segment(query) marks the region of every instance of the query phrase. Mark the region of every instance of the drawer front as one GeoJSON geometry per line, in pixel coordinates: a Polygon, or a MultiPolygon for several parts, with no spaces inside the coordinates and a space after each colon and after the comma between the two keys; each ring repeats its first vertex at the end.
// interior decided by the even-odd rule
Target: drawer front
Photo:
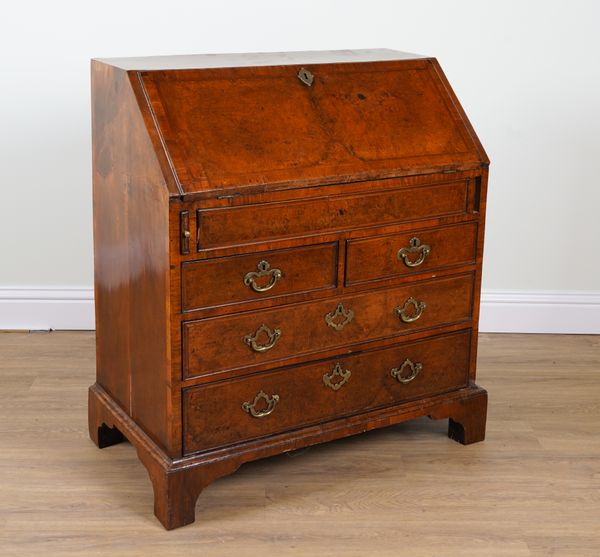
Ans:
{"type": "Polygon", "coordinates": [[[467,207],[468,180],[408,188],[394,189],[370,193],[334,196],[309,200],[293,201],[282,203],[268,203],[221,209],[198,209],[198,239],[200,248],[241,244],[274,238],[339,230],[466,213],[467,207]]]}
{"type": "Polygon", "coordinates": [[[188,389],[184,393],[184,445],[186,454],[263,436],[330,419],[460,388],[466,385],[468,376],[470,333],[467,331],[384,349],[319,362],[188,389]]]}
{"type": "MultiPolygon", "coordinates": [[[[473,275],[469,274],[350,296],[343,296],[308,303],[294,304],[279,308],[187,322],[183,324],[184,376],[189,377],[214,374],[220,371],[260,366],[288,358],[366,341],[397,336],[418,330],[470,319],[472,308],[473,275]]],[[[245,369],[244,374],[253,370],[245,369]]]]}
{"type": "Polygon", "coordinates": [[[189,262],[182,263],[182,310],[187,311],[200,308],[270,298],[290,294],[337,287],[337,259],[338,251],[337,242],[312,246],[189,262]]]}
{"type": "Polygon", "coordinates": [[[346,272],[345,284],[350,285],[370,281],[429,271],[449,266],[472,263],[476,260],[477,223],[466,224],[435,229],[413,231],[390,235],[347,241],[346,272]]]}

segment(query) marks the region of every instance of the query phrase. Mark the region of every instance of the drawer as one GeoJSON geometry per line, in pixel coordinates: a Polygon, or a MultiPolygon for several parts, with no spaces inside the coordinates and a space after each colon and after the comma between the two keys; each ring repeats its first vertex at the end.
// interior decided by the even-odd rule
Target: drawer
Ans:
{"type": "Polygon", "coordinates": [[[200,308],[263,299],[304,292],[337,287],[337,268],[338,244],[335,242],[304,247],[182,263],[182,310],[188,311],[200,308]]]}
{"type": "Polygon", "coordinates": [[[389,235],[347,241],[345,285],[348,285],[411,274],[475,262],[476,254],[477,223],[465,224],[434,229],[412,231],[389,235]]]}
{"type": "MultiPolygon", "coordinates": [[[[258,240],[275,239],[297,235],[333,231],[467,213],[468,180],[460,180],[443,183],[383,190],[358,194],[331,196],[307,200],[267,203],[216,209],[201,209],[197,210],[198,242],[200,248],[250,243],[258,240]]],[[[377,188],[377,182],[366,182],[365,187],[377,188]]]]}
{"type": "Polygon", "coordinates": [[[467,383],[469,360],[470,331],[430,338],[426,340],[319,362],[188,389],[184,391],[183,400],[184,418],[184,451],[190,453],[259,437],[375,408],[399,403],[464,387],[467,383]]]}
{"type": "Polygon", "coordinates": [[[472,308],[473,274],[421,282],[349,296],[343,296],[236,315],[211,318],[183,323],[183,364],[185,377],[208,375],[244,367],[243,373],[251,373],[252,367],[272,365],[280,360],[362,342],[406,334],[418,330],[463,321],[470,319],[472,308]]]}

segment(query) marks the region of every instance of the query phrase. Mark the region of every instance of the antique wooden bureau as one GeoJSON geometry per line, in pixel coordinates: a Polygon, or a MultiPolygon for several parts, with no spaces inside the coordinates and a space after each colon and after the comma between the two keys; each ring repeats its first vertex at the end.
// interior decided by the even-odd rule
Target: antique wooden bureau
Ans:
{"type": "Polygon", "coordinates": [[[198,495],[212,480],[235,471],[242,463],[423,416],[449,420],[449,437],[466,444],[484,439],[488,395],[474,384],[488,159],[436,59],[386,50],[236,55],[206,55],[92,61],[94,226],[97,345],[97,381],[89,390],[89,435],[100,448],[129,439],[148,471],[153,485],[156,515],[168,530],[193,522],[198,495]]]}

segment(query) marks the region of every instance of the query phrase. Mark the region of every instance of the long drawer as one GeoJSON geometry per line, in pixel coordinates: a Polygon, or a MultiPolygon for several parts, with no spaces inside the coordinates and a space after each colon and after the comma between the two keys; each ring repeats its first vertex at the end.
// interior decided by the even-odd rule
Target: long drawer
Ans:
{"type": "MultiPolygon", "coordinates": [[[[340,230],[461,214],[467,213],[468,179],[442,183],[347,195],[331,196],[307,200],[268,203],[216,209],[201,209],[197,210],[198,242],[199,248],[251,243],[258,240],[277,239],[299,235],[340,230]]],[[[377,187],[377,182],[367,182],[365,186],[377,187]]]]}
{"type": "Polygon", "coordinates": [[[184,422],[184,451],[190,453],[251,439],[375,408],[399,403],[460,388],[466,385],[468,376],[470,332],[466,331],[437,337],[384,349],[330,359],[315,363],[187,389],[183,396],[184,422]]]}
{"type": "Polygon", "coordinates": [[[393,288],[305,303],[293,304],[272,309],[227,316],[183,322],[183,377],[201,376],[241,368],[239,373],[249,373],[258,366],[273,367],[285,359],[358,343],[397,336],[423,329],[469,320],[472,309],[473,275],[465,274],[448,278],[418,282],[393,288]]]}

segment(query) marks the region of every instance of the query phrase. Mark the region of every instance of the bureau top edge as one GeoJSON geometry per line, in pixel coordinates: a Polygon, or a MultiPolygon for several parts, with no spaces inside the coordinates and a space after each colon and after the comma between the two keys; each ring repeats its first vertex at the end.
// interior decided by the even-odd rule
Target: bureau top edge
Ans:
{"type": "Polygon", "coordinates": [[[242,53],[224,53],[150,56],[134,57],[94,58],[99,62],[110,65],[128,71],[146,71],[192,69],[227,68],[236,67],[275,66],[309,64],[349,63],[417,59],[427,58],[428,56],[389,49],[346,49],[342,50],[242,53]]]}

